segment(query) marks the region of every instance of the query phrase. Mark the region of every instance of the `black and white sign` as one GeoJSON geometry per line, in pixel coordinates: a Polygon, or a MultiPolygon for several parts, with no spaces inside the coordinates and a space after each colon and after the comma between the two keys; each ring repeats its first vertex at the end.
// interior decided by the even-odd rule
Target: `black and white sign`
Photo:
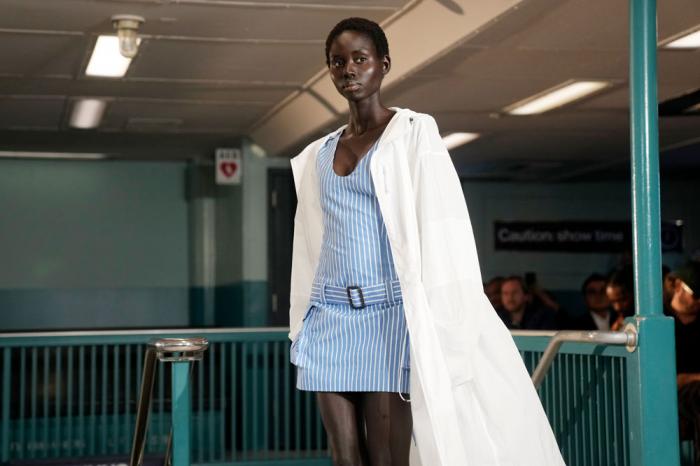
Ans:
{"type": "MultiPolygon", "coordinates": [[[[495,250],[528,251],[557,252],[597,252],[604,253],[621,252],[632,248],[631,222],[588,221],[550,222],[511,222],[495,221],[494,226],[495,250]]],[[[682,252],[682,223],[662,222],[661,234],[662,250],[666,252],[682,252]]]]}

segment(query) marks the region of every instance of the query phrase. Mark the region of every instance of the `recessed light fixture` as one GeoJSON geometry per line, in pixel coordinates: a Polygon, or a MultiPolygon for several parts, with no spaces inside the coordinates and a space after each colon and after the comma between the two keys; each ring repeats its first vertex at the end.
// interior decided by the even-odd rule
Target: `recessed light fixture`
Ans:
{"type": "Polygon", "coordinates": [[[511,105],[504,109],[505,112],[512,115],[530,115],[543,113],[565,105],[600,91],[612,85],[612,83],[607,81],[596,81],[568,80],[568,81],[511,105]]]}
{"type": "MultiPolygon", "coordinates": [[[[98,37],[86,70],[86,75],[90,76],[105,77],[123,77],[126,73],[131,62],[131,58],[124,57],[120,52],[119,37],[110,35],[102,35],[98,37]]],[[[137,39],[137,43],[140,43],[140,39],[137,39]]]]}
{"type": "Polygon", "coordinates": [[[96,128],[101,122],[106,106],[106,101],[99,99],[81,99],[74,104],[70,120],[70,126],[79,129],[89,129],[96,128]]]}
{"type": "Polygon", "coordinates": [[[135,15],[121,14],[112,16],[113,27],[117,30],[117,36],[119,40],[119,47],[121,55],[128,58],[132,58],[137,54],[140,41],[138,34],[138,30],[141,24],[145,22],[145,18],[135,15]]]}
{"type": "Polygon", "coordinates": [[[456,133],[451,133],[443,137],[443,141],[447,149],[450,150],[459,146],[463,145],[476,139],[480,136],[478,133],[462,132],[454,132],[456,133]]]}
{"type": "Polygon", "coordinates": [[[666,41],[662,45],[663,48],[672,49],[695,49],[700,48],[700,26],[698,26],[693,29],[685,32],[666,41]]]}
{"type": "Polygon", "coordinates": [[[22,151],[0,151],[0,158],[21,158],[44,159],[61,159],[84,160],[97,160],[107,158],[106,154],[96,153],[82,153],[44,152],[22,151]]]}

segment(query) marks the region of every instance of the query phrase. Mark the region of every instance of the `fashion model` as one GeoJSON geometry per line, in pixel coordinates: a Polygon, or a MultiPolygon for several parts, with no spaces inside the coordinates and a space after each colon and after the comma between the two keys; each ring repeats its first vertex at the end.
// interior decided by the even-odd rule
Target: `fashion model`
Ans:
{"type": "Polygon", "coordinates": [[[349,123],[309,145],[291,161],[298,198],[294,235],[290,318],[291,360],[297,367],[297,389],[315,392],[335,465],[370,466],[407,466],[413,437],[423,466],[547,466],[564,464],[546,417],[513,340],[484,295],[473,234],[461,185],[433,118],[410,110],[384,107],[379,96],[383,79],[392,67],[386,35],[376,23],[362,18],[347,18],[336,25],[327,37],[325,55],[332,83],[349,104],[349,123]]]}

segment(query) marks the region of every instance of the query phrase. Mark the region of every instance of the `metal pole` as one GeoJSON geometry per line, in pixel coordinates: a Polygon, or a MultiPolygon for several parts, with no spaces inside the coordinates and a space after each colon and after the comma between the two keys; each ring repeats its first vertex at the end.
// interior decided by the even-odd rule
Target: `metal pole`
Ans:
{"type": "Polygon", "coordinates": [[[636,316],[632,319],[638,328],[639,346],[628,366],[631,464],[642,466],[679,465],[679,453],[674,336],[673,320],[662,315],[658,133],[658,109],[656,85],[656,0],[630,0],[630,66],[632,195],[636,316]]]}
{"type": "Polygon", "coordinates": [[[156,351],[149,346],[145,354],[143,371],[137,410],[136,423],[129,463],[130,466],[138,466],[142,464],[146,441],[146,435],[148,428],[148,422],[153,389],[155,379],[156,361],[156,351]]]}
{"type": "Polygon", "coordinates": [[[637,336],[635,326],[631,326],[620,332],[608,331],[561,331],[556,333],[549,342],[531,377],[535,388],[539,389],[544,379],[560,348],[564,342],[572,342],[587,343],[597,345],[613,345],[626,346],[629,352],[633,352],[637,345],[637,336]]]}
{"type": "Polygon", "coordinates": [[[632,179],[633,225],[634,251],[635,297],[637,315],[644,316],[662,315],[662,293],[661,270],[659,178],[658,141],[658,110],[656,84],[656,0],[631,0],[631,31],[630,58],[632,179]]]}
{"type": "Polygon", "coordinates": [[[174,362],[172,368],[172,466],[190,466],[191,458],[190,448],[191,444],[191,393],[189,381],[190,367],[190,361],[174,362]]]}

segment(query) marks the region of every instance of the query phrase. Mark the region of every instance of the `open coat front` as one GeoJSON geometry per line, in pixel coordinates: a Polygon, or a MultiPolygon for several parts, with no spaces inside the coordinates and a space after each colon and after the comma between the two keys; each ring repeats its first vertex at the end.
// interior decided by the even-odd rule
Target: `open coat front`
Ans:
{"type": "MultiPolygon", "coordinates": [[[[384,131],[370,164],[370,171],[385,224],[401,288],[411,347],[411,398],[415,437],[422,464],[426,466],[544,466],[564,464],[545,414],[512,338],[484,294],[472,228],[459,179],[432,117],[405,109],[395,109],[397,113],[384,131]]],[[[320,254],[323,226],[316,158],[325,136],[308,146],[291,161],[298,199],[294,233],[289,338],[294,340],[300,331],[310,303],[310,293],[320,254]]]]}

